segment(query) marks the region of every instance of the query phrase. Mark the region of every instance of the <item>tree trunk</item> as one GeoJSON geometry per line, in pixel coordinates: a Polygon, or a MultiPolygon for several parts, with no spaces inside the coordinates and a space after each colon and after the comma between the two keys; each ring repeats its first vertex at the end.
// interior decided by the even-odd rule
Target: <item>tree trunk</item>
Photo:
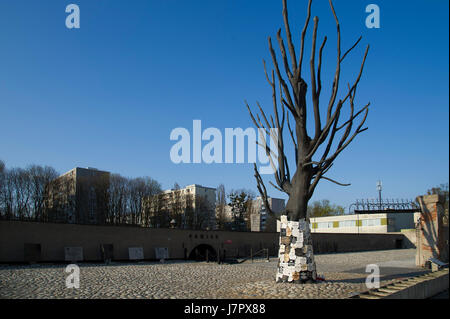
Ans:
{"type": "Polygon", "coordinates": [[[306,219],[307,215],[307,209],[309,198],[309,188],[312,176],[312,173],[308,170],[301,169],[297,169],[297,170],[291,182],[292,186],[288,201],[286,205],[286,214],[290,221],[298,221],[301,219],[306,219]]]}
{"type": "Polygon", "coordinates": [[[281,219],[279,257],[278,268],[276,276],[276,282],[303,283],[311,283],[315,281],[317,277],[316,266],[314,259],[311,232],[310,233],[309,223],[306,218],[303,218],[298,221],[288,221],[286,215],[282,215],[281,219]]]}
{"type": "MultiPolygon", "coordinates": [[[[329,2],[336,23],[337,33],[337,65],[327,110],[326,122],[322,125],[319,99],[322,86],[321,78],[322,52],[327,40],[326,36],[320,48],[317,70],[315,65],[317,32],[319,19],[314,17],[314,27],[312,37],[312,48],[310,61],[311,73],[311,92],[313,105],[315,133],[313,139],[307,135],[307,101],[306,97],[308,85],[302,77],[302,67],[305,45],[305,38],[311,15],[312,0],[308,0],[308,13],[301,35],[300,49],[298,61],[289,25],[286,0],[283,0],[283,18],[285,26],[288,48],[287,52],[280,30],[276,33],[288,82],[283,78],[271,38],[267,38],[274,68],[271,79],[267,70],[265,61],[263,61],[266,78],[272,89],[274,117],[270,116],[271,124],[261,106],[257,102],[263,121],[257,113],[255,117],[246,101],[246,105],[252,120],[257,128],[267,132],[274,126],[277,130],[280,140],[277,144],[277,156],[272,156],[274,149],[268,146],[265,139],[261,145],[271,159],[271,164],[277,159],[278,167],[275,175],[277,186],[273,186],[289,195],[285,213],[282,217],[281,222],[279,261],[277,276],[277,281],[285,281],[299,283],[316,279],[316,268],[313,256],[312,241],[307,214],[308,202],[320,180],[325,179],[342,186],[348,186],[324,176],[336,158],[353,140],[357,135],[368,129],[363,127],[367,117],[370,103],[356,111],[354,103],[358,84],[361,78],[369,48],[367,45],[358,76],[352,86],[348,85],[348,92],[344,98],[338,99],[342,60],[360,43],[361,37],[342,56],[340,24],[331,0],[329,2]],[[283,137],[285,119],[295,148],[296,171],[291,181],[283,137]],[[340,118],[342,108],[347,102],[350,106],[350,116],[343,124],[340,118]],[[345,128],[334,153],[330,153],[337,132],[345,128]],[[326,146],[319,162],[311,161],[326,140],[326,146]],[[356,130],[352,129],[356,118],[361,115],[363,117],[356,130]],[[291,127],[289,121],[290,114],[295,119],[295,134],[291,127]],[[279,107],[283,113],[280,122],[279,107]],[[275,97],[280,93],[280,101],[275,97]],[[292,60],[290,64],[288,54],[292,60]]],[[[267,191],[255,163],[254,167],[258,190],[268,207],[267,191]]]]}

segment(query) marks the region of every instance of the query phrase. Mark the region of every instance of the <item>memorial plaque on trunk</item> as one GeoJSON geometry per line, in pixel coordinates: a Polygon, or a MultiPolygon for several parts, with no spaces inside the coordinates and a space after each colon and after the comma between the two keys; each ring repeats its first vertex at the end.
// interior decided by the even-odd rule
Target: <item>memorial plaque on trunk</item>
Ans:
{"type": "Polygon", "coordinates": [[[313,255],[313,247],[309,244],[305,244],[310,236],[309,224],[306,220],[302,220],[299,222],[287,222],[286,228],[287,234],[291,235],[290,237],[284,236],[280,236],[279,261],[279,270],[277,274],[277,282],[293,282],[297,283],[301,282],[305,282],[309,279],[314,279],[316,275],[316,267],[313,255]]]}

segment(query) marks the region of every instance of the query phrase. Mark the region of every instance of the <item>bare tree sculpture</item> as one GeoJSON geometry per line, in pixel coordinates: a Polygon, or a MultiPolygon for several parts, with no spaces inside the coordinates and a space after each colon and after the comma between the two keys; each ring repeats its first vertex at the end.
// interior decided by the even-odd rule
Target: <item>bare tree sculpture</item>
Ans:
{"type": "MultiPolygon", "coordinates": [[[[266,78],[272,90],[274,116],[270,116],[270,122],[259,103],[257,103],[262,119],[257,113],[255,118],[247,102],[245,102],[251,117],[256,127],[266,133],[261,135],[263,141],[259,145],[265,149],[275,174],[276,185],[270,182],[275,188],[289,195],[283,221],[294,221],[307,226],[302,234],[305,246],[312,245],[307,216],[308,202],[320,180],[324,179],[342,186],[348,186],[325,176],[332,166],[335,159],[354,139],[358,134],[366,130],[363,126],[367,117],[370,103],[356,111],[354,105],[358,85],[360,81],[369,48],[366,48],[359,72],[353,85],[348,84],[345,96],[338,100],[338,95],[342,63],[350,52],[360,43],[362,36],[343,54],[341,50],[341,34],[339,21],[331,0],[329,2],[336,24],[337,32],[337,58],[330,98],[327,104],[326,120],[321,118],[320,109],[322,54],[327,41],[325,35],[318,52],[318,63],[316,68],[318,17],[314,17],[310,63],[310,85],[315,131],[311,138],[307,131],[307,83],[302,77],[302,67],[304,58],[305,38],[310,21],[312,0],[309,0],[306,19],[301,35],[300,48],[298,60],[289,25],[286,0],[283,0],[283,8],[282,12],[287,40],[287,51],[281,35],[281,29],[276,33],[287,81],[283,77],[272,43],[271,36],[267,39],[274,68],[269,79],[265,61],[263,61],[266,78]],[[296,170],[292,178],[285,153],[284,132],[286,123],[295,151],[296,170]],[[270,135],[277,144],[277,154],[267,145],[265,134],[270,135]],[[349,117],[340,122],[341,109],[347,102],[350,108],[349,117]],[[334,140],[343,132],[335,150],[331,152],[334,140]],[[354,122],[361,115],[362,119],[352,133],[354,122]],[[321,155],[317,153],[322,143],[325,149],[321,155]],[[293,117],[295,126],[291,128],[289,117],[293,117]]],[[[293,246],[282,230],[280,250],[280,264],[297,265],[299,258],[307,256],[312,267],[296,267],[305,271],[287,271],[279,268],[281,275],[276,277],[286,281],[301,282],[315,280],[315,264],[312,258],[312,248],[305,249],[304,255],[296,250],[296,259],[285,257],[293,246]]],[[[255,165],[254,169],[258,190],[271,214],[266,187],[255,165]]]]}

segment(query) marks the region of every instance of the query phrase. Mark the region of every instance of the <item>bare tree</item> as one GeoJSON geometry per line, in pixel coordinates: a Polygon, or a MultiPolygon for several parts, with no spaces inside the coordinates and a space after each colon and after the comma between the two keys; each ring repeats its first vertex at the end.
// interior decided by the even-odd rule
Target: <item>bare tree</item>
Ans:
{"type": "Polygon", "coordinates": [[[159,183],[150,177],[127,178],[117,174],[113,174],[110,178],[108,193],[106,194],[108,202],[108,213],[107,222],[115,224],[125,224],[140,225],[148,227],[152,225],[152,220],[153,216],[150,212],[150,203],[144,203],[148,199],[153,199],[153,197],[161,192],[161,187],[159,183]]]}
{"type": "Polygon", "coordinates": [[[200,229],[204,230],[207,229],[211,229],[212,225],[210,225],[210,222],[215,213],[215,208],[208,201],[206,197],[200,195],[196,195],[194,200],[195,200],[195,215],[194,229],[200,229]]]}
{"type": "MultiPolygon", "coordinates": [[[[309,0],[306,20],[301,33],[299,58],[294,45],[288,19],[286,0],[283,0],[283,15],[288,51],[281,35],[281,28],[277,33],[277,38],[287,81],[282,75],[275,51],[272,46],[271,36],[267,39],[274,69],[269,77],[265,61],[263,61],[265,74],[272,91],[274,116],[270,116],[270,121],[257,101],[261,116],[257,114],[256,119],[246,101],[247,107],[255,126],[271,136],[277,143],[277,153],[266,144],[265,134],[260,134],[263,139],[261,146],[265,149],[275,174],[276,185],[271,183],[278,190],[288,194],[289,198],[286,207],[285,214],[290,221],[304,221],[309,228],[307,217],[308,202],[320,180],[327,180],[342,186],[348,186],[325,176],[332,166],[335,159],[354,139],[358,134],[366,130],[363,126],[367,118],[369,103],[356,111],[354,103],[358,85],[360,81],[369,48],[366,48],[359,72],[352,85],[348,84],[346,92],[342,98],[338,99],[341,70],[341,66],[347,56],[361,42],[361,37],[346,51],[342,55],[340,24],[331,0],[329,4],[335,20],[337,32],[337,48],[336,67],[330,96],[326,106],[326,118],[321,118],[319,103],[322,89],[321,75],[323,51],[327,41],[326,35],[319,47],[317,69],[316,64],[317,35],[319,18],[315,16],[312,37],[312,44],[310,60],[310,88],[314,118],[315,133],[310,136],[307,131],[307,90],[308,86],[302,75],[302,67],[304,58],[305,38],[310,21],[312,0],[309,0]],[[284,138],[285,124],[289,133],[295,153],[295,171],[292,179],[285,151],[285,142],[284,138]],[[341,109],[348,103],[350,109],[348,118],[340,121],[341,109]],[[353,131],[354,122],[361,114],[362,118],[353,131]],[[289,117],[294,119],[294,128],[290,124],[289,117]],[[323,153],[319,154],[319,149],[322,145],[323,153]],[[333,148],[334,140],[339,141],[333,148]],[[275,132],[271,132],[270,128],[275,128],[275,132]]],[[[269,209],[267,190],[255,164],[254,170],[257,183],[257,188],[269,209]]],[[[313,271],[305,272],[301,277],[309,280],[314,279],[315,265],[313,271]]],[[[309,232],[305,243],[312,243],[309,232]]],[[[292,280],[299,283],[303,280],[292,280]]]]}
{"type": "Polygon", "coordinates": [[[107,223],[116,224],[121,224],[123,216],[124,216],[127,209],[127,179],[119,174],[113,174],[110,176],[109,197],[109,206],[107,219],[107,223]]]}
{"type": "Polygon", "coordinates": [[[250,228],[250,217],[252,210],[252,201],[255,197],[254,193],[251,191],[243,189],[238,190],[232,190],[229,195],[230,200],[230,204],[232,216],[233,229],[239,231],[248,231],[250,228]]]}
{"type": "Polygon", "coordinates": [[[227,221],[226,216],[226,196],[225,187],[222,183],[217,187],[216,192],[216,219],[217,227],[220,231],[221,230],[225,229],[225,225],[227,221]]]}
{"type": "Polygon", "coordinates": [[[198,230],[202,229],[203,230],[210,227],[210,221],[214,214],[214,207],[211,207],[210,204],[204,196],[198,195],[194,195],[190,193],[186,193],[182,195],[181,200],[183,204],[182,209],[182,228],[187,229],[198,230]]]}
{"type": "Polygon", "coordinates": [[[79,218],[77,210],[76,190],[76,182],[71,173],[70,175],[64,175],[50,182],[46,187],[45,207],[44,212],[45,215],[42,221],[49,222],[59,222],[68,223],[79,222],[79,218]]]}
{"type": "Polygon", "coordinates": [[[43,221],[45,217],[45,202],[47,194],[47,185],[59,175],[54,168],[47,166],[44,167],[36,165],[32,165],[27,168],[31,185],[31,189],[32,215],[36,221],[43,221]]]}
{"type": "Polygon", "coordinates": [[[181,189],[180,185],[176,182],[173,187],[173,192],[169,195],[172,196],[170,208],[170,213],[169,215],[170,221],[175,220],[176,225],[182,228],[186,228],[186,220],[185,216],[186,204],[186,200],[190,200],[186,196],[181,189]]]}
{"type": "Polygon", "coordinates": [[[0,218],[4,218],[5,210],[5,200],[4,202],[5,194],[5,165],[3,161],[1,159],[0,161],[0,218]]]}
{"type": "Polygon", "coordinates": [[[143,188],[140,193],[141,196],[139,200],[139,204],[141,209],[141,213],[140,211],[141,217],[140,224],[147,227],[150,225],[151,221],[150,217],[146,212],[144,209],[145,205],[144,200],[145,202],[145,198],[153,198],[160,193],[161,193],[161,187],[160,183],[150,177],[144,177],[142,178],[143,182],[143,188]]]}
{"type": "Polygon", "coordinates": [[[147,222],[146,226],[153,228],[168,228],[170,220],[169,219],[169,214],[166,196],[164,193],[159,192],[157,195],[146,197],[143,202],[143,208],[145,219],[147,222]]]}
{"type": "Polygon", "coordinates": [[[44,215],[46,192],[46,188],[48,183],[57,176],[57,172],[52,168],[48,166],[44,167],[36,165],[31,165],[25,169],[19,168],[5,169],[4,165],[1,161],[0,166],[0,215],[4,218],[8,219],[31,220],[40,221],[44,219],[44,215]]]}
{"type": "Polygon", "coordinates": [[[12,200],[12,210],[14,218],[21,220],[29,219],[31,216],[30,202],[31,198],[31,185],[29,175],[25,169],[19,168],[13,168],[8,172],[9,178],[9,187],[11,188],[12,200]]]}
{"type": "Polygon", "coordinates": [[[311,206],[310,204],[308,207],[308,218],[321,217],[331,216],[344,215],[345,211],[344,212],[344,207],[330,203],[330,201],[326,199],[323,200],[319,201],[314,201],[311,206]]]}

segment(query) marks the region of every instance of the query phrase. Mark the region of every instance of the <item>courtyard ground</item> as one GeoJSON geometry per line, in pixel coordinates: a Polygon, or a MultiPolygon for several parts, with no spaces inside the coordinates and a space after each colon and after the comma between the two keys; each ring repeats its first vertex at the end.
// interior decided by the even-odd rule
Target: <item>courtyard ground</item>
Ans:
{"type": "Polygon", "coordinates": [[[275,257],[268,262],[261,260],[239,264],[224,264],[183,261],[169,261],[163,264],[155,262],[99,264],[80,263],[80,289],[66,288],[66,278],[69,274],[65,272],[66,264],[8,265],[0,265],[0,298],[127,298],[138,299],[142,298],[163,299],[213,299],[218,298],[235,299],[263,299],[268,298],[289,299],[318,298],[335,299],[346,298],[356,293],[366,291],[365,281],[368,274],[364,271],[369,263],[379,265],[381,285],[414,276],[426,272],[415,266],[415,249],[395,250],[315,255],[319,275],[323,276],[326,280],[313,284],[296,285],[284,283],[275,284],[275,277],[277,262],[275,257]]]}

